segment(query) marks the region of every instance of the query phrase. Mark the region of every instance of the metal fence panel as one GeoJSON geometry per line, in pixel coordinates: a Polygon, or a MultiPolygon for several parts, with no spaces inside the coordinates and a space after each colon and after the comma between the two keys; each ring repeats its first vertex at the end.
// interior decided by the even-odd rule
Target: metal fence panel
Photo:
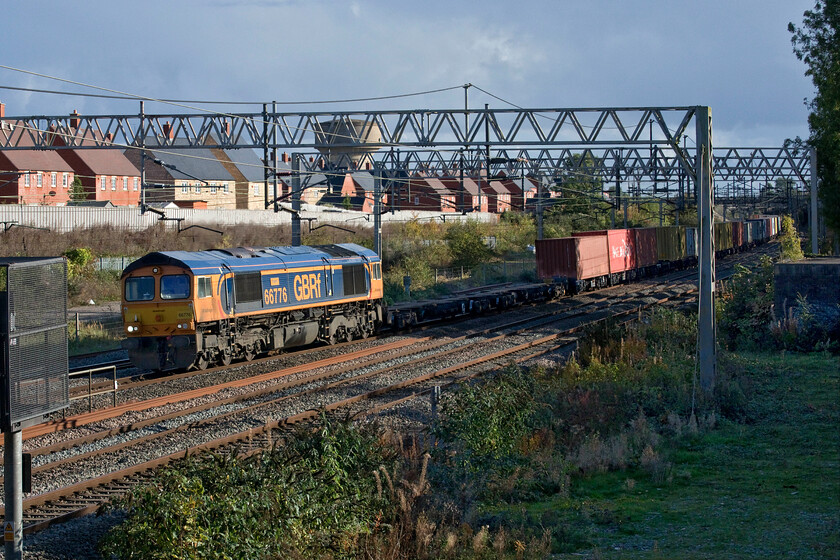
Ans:
{"type": "Polygon", "coordinates": [[[4,281],[0,286],[0,334],[3,350],[3,380],[2,416],[4,430],[14,425],[64,408],[69,405],[67,330],[66,318],[67,308],[67,273],[64,259],[19,258],[15,259],[0,259],[0,266],[4,271],[4,281]]]}

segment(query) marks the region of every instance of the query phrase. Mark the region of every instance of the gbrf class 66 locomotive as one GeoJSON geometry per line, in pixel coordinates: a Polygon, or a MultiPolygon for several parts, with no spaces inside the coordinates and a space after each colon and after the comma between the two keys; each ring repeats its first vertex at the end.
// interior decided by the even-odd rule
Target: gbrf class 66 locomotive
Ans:
{"type": "Polygon", "coordinates": [[[322,341],[328,343],[367,337],[378,329],[383,320],[383,284],[380,258],[372,251],[354,243],[323,246],[240,248],[226,250],[153,252],[130,264],[122,274],[123,294],[122,312],[126,338],[122,343],[133,363],[140,368],[155,370],[202,369],[213,363],[227,365],[234,359],[249,359],[264,352],[322,341]]]}

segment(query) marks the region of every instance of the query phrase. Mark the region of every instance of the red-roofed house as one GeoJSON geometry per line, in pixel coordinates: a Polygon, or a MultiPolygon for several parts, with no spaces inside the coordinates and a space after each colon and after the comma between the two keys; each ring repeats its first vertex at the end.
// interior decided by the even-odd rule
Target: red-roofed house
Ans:
{"type": "MultiPolygon", "coordinates": [[[[140,173],[133,163],[126,158],[121,149],[62,149],[56,151],[75,172],[84,188],[87,201],[110,201],[113,205],[136,206],[140,204],[140,173]]],[[[85,138],[81,141],[81,145],[92,145],[95,137],[100,143],[102,139],[101,133],[89,130],[84,133],[85,138]]],[[[67,142],[63,136],[56,134],[52,145],[65,146],[67,142]]],[[[70,125],[74,124],[73,118],[70,125]]]]}
{"type": "MultiPolygon", "coordinates": [[[[47,150],[23,149],[25,150],[0,150],[0,203],[13,204],[66,205],[70,198],[70,191],[74,178],[73,170],[55,151],[47,150]]],[[[0,141],[20,146],[30,146],[34,145],[20,122],[6,121],[0,123],[0,141]]],[[[0,103],[0,117],[4,116],[4,106],[0,103]]]]}

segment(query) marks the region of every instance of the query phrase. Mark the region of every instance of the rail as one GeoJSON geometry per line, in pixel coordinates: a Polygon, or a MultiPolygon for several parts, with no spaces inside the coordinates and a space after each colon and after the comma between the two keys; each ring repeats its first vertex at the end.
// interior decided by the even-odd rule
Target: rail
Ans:
{"type": "Polygon", "coordinates": [[[116,365],[107,366],[92,368],[75,372],[69,374],[70,378],[82,377],[86,375],[88,378],[88,391],[87,395],[82,395],[74,397],[70,397],[69,401],[73,401],[87,398],[89,402],[89,412],[93,411],[92,400],[94,396],[110,393],[113,393],[113,406],[116,407],[117,403],[117,396],[118,384],[116,371],[116,365]],[[94,392],[92,386],[92,377],[94,373],[102,372],[105,371],[112,371],[113,381],[113,388],[105,389],[94,392]]]}

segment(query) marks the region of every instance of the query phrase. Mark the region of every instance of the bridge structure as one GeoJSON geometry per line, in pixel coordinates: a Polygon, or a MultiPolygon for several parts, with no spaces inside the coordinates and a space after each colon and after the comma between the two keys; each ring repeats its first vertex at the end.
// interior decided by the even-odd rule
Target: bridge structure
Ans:
{"type": "MultiPolygon", "coordinates": [[[[258,113],[147,114],[142,101],[138,115],[78,115],[7,117],[0,120],[0,127],[20,127],[23,134],[0,136],[0,149],[139,149],[154,148],[157,154],[200,148],[263,150],[266,206],[292,211],[292,244],[300,244],[300,194],[313,174],[341,170],[371,170],[375,176],[374,209],[375,247],[378,251],[382,193],[397,185],[400,177],[415,174],[517,174],[537,178],[541,188],[559,177],[581,175],[615,183],[615,195],[620,199],[622,182],[634,181],[640,194],[694,198],[698,207],[700,337],[698,348],[701,386],[709,391],[714,383],[716,364],[714,303],[714,252],[712,232],[715,182],[790,179],[809,185],[811,197],[810,219],[812,247],[816,248],[816,153],[811,149],[790,146],[713,148],[711,109],[705,106],[657,107],[490,109],[437,110],[427,109],[371,111],[279,112],[275,103],[266,103],[258,113]],[[278,193],[278,150],[292,151],[291,194],[278,193]],[[54,146],[56,134],[63,138],[62,146],[54,146]],[[278,204],[288,197],[291,209],[278,204]]],[[[538,235],[541,235],[542,193],[537,194],[538,235]]],[[[145,189],[145,175],[141,165],[141,188],[145,189]]]]}

